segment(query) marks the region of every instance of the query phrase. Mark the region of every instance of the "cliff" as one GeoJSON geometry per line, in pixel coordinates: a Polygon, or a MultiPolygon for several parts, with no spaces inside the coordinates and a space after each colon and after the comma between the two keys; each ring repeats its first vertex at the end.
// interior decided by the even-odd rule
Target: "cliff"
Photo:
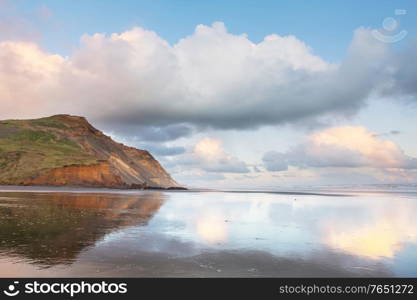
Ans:
{"type": "Polygon", "coordinates": [[[148,151],[126,146],[116,142],[92,126],[84,117],[65,115],[57,115],[50,117],[31,120],[12,120],[0,121],[0,185],[33,185],[66,186],[105,187],[118,188],[181,188],[162,167],[159,163],[148,151]]]}

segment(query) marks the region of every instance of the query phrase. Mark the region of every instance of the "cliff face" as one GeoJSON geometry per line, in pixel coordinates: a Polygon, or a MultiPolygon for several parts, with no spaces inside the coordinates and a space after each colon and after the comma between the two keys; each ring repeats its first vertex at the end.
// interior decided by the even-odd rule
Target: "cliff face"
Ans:
{"type": "Polygon", "coordinates": [[[116,142],[95,128],[83,117],[64,115],[57,115],[52,117],[32,120],[14,120],[0,121],[0,184],[7,185],[91,186],[98,187],[131,188],[181,188],[153,157],[148,151],[126,146],[116,142]]]}
{"type": "Polygon", "coordinates": [[[114,187],[123,186],[123,182],[121,177],[116,175],[111,171],[110,165],[107,161],[90,165],[78,165],[66,166],[52,169],[44,174],[35,177],[29,178],[22,182],[23,185],[39,185],[62,186],[72,185],[83,186],[107,186],[114,187]]]}

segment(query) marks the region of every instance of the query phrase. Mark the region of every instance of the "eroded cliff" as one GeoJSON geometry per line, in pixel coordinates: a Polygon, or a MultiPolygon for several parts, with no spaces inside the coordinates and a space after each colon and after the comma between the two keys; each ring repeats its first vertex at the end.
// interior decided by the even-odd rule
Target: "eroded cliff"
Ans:
{"type": "Polygon", "coordinates": [[[51,117],[32,120],[12,120],[0,121],[0,185],[40,185],[63,186],[82,186],[128,188],[181,188],[153,157],[148,151],[126,146],[116,142],[95,128],[83,117],[64,115],[57,115],[51,117]]]}

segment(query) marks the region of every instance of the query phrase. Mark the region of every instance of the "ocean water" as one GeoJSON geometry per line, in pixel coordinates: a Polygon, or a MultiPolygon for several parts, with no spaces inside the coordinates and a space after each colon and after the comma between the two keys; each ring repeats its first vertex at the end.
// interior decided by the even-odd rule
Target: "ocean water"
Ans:
{"type": "Polygon", "coordinates": [[[87,277],[264,277],[327,277],[364,276],[417,277],[417,188],[413,186],[381,186],[347,187],[327,188],[267,192],[255,191],[142,191],[126,190],[12,187],[0,187],[0,277],[87,277]]]}

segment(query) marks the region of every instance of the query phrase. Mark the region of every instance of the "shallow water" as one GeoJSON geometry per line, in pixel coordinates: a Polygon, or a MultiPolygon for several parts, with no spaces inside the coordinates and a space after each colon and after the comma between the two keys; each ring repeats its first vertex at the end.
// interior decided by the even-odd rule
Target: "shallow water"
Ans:
{"type": "Polygon", "coordinates": [[[0,187],[0,276],[5,277],[116,276],[149,277],[214,277],[305,276],[309,277],[328,276],[417,276],[417,193],[415,187],[405,189],[365,189],[341,188],[337,190],[323,189],[312,191],[278,193],[267,192],[131,191],[96,189],[57,189],[0,187]]]}

